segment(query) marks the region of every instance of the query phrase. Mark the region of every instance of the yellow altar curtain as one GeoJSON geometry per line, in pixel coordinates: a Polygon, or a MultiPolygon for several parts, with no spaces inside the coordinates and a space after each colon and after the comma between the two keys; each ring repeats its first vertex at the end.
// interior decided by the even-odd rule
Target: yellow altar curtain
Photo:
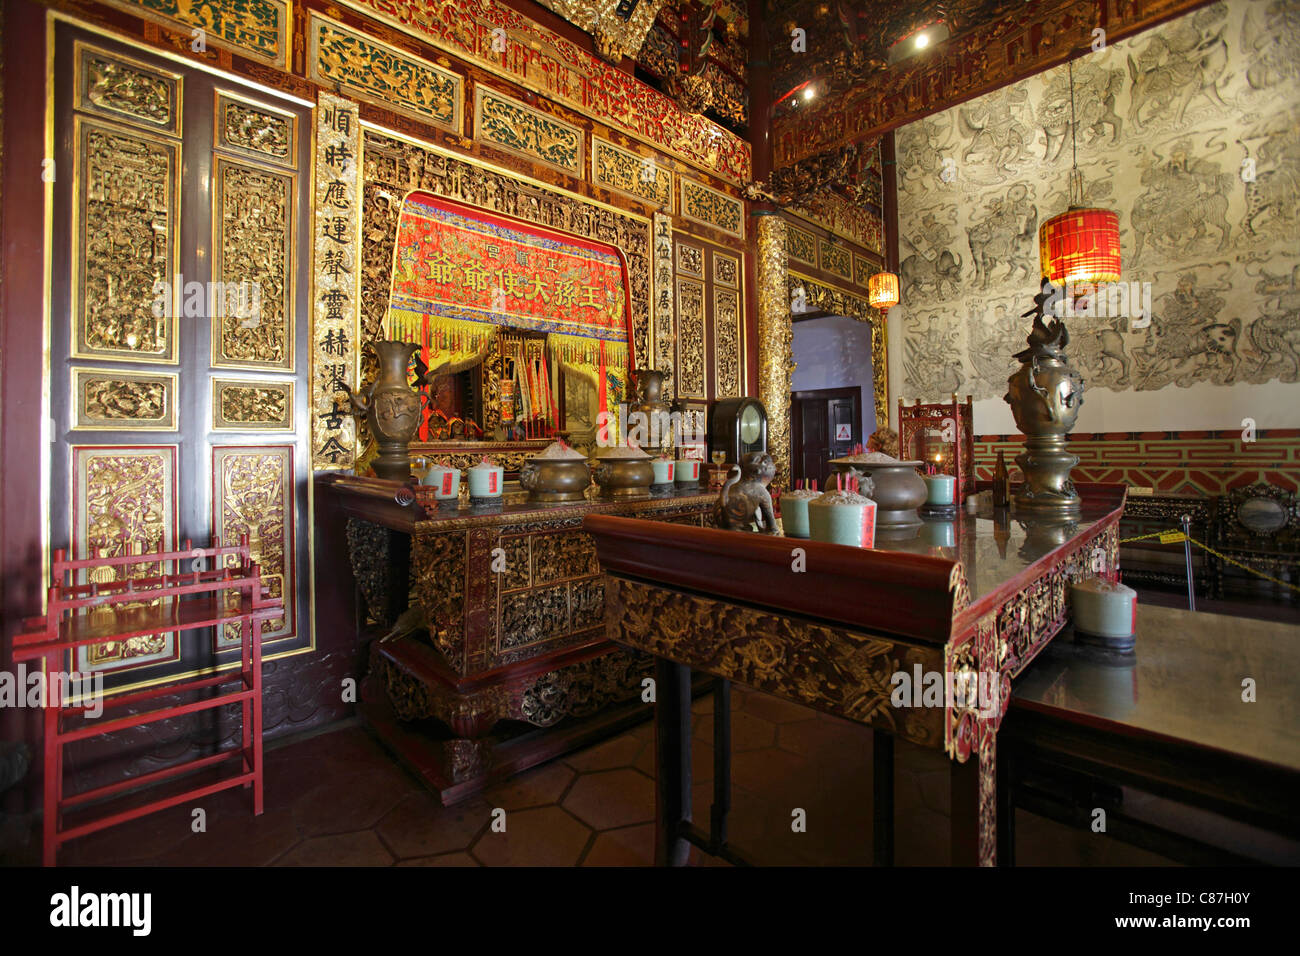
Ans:
{"type": "Polygon", "coordinates": [[[628,360],[628,351],[624,343],[597,340],[585,337],[569,336],[553,333],[548,336],[548,346],[552,354],[562,367],[580,375],[591,383],[597,392],[600,412],[607,412],[610,438],[618,439],[617,411],[626,391],[628,360]]]}
{"type": "Polygon", "coordinates": [[[390,311],[386,325],[389,338],[421,345],[420,357],[430,369],[439,369],[443,373],[459,372],[480,364],[487,355],[495,340],[496,328],[479,322],[469,322],[439,317],[390,311]]]}

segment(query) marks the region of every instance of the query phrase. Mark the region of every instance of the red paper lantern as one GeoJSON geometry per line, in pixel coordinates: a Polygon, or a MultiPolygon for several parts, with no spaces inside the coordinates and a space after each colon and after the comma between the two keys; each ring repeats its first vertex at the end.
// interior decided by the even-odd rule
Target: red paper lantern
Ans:
{"type": "Polygon", "coordinates": [[[1072,208],[1044,222],[1040,230],[1040,259],[1042,275],[1059,286],[1069,283],[1088,284],[1119,281],[1121,272],[1120,236],[1117,216],[1113,211],[1097,208],[1072,208]]]}
{"type": "Polygon", "coordinates": [[[868,300],[871,306],[879,309],[886,310],[900,301],[900,294],[899,279],[897,275],[887,272],[878,272],[870,276],[868,283],[868,300]]]}

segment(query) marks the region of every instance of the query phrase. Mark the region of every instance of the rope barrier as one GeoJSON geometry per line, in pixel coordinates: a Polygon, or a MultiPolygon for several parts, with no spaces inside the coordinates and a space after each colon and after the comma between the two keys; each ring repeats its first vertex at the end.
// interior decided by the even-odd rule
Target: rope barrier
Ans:
{"type": "Polygon", "coordinates": [[[1180,544],[1186,541],[1198,547],[1225,562],[1295,592],[1300,594],[1300,586],[1295,585],[1271,576],[1237,560],[1222,554],[1197,539],[1187,536],[1180,530],[1167,530],[1121,539],[1116,544],[1122,544],[1159,538],[1161,544],[1180,544]]]}

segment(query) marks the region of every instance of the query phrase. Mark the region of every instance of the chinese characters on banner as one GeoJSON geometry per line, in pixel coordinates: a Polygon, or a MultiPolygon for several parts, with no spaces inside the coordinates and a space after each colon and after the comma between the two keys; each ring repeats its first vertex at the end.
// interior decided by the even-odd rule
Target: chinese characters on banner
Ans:
{"type": "Polygon", "coordinates": [[[354,465],[356,428],[342,384],[357,385],[359,290],[359,192],[360,130],[356,103],[321,91],[317,107],[314,214],[314,297],[312,331],[312,460],[314,469],[346,469],[354,465]]]}

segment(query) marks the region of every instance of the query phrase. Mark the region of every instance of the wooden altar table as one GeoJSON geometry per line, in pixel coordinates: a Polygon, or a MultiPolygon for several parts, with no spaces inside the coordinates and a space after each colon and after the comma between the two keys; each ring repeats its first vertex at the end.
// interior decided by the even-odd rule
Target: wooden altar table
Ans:
{"type": "Polygon", "coordinates": [[[1018,681],[999,738],[999,861],[1014,862],[1013,808],[1017,806],[1072,826],[1090,826],[1096,807],[1106,810],[1106,834],[1191,865],[1218,865],[1262,862],[1256,855],[1211,844],[1124,805],[1121,787],[1131,788],[1300,841],[1300,823],[1294,813],[1300,793],[1300,691],[1293,676],[1300,671],[1300,625],[1139,605],[1135,653],[1119,656],[1063,639],[1049,647],[1018,681]]]}
{"type": "Polygon", "coordinates": [[[877,864],[891,864],[892,780],[890,735],[945,752],[952,758],[953,863],[991,865],[996,862],[996,734],[1011,695],[1012,682],[1069,620],[1068,584],[1091,575],[1099,558],[1109,568],[1117,567],[1117,529],[1126,491],[1119,485],[1079,485],[1085,504],[1078,518],[1063,520],[962,513],[953,522],[930,521],[901,537],[878,534],[877,549],[859,549],[805,540],[687,527],[594,514],[584,519],[605,575],[606,634],[611,640],[656,657],[657,864],[684,864],[691,843],[719,856],[744,862],[726,843],[729,711],[723,698],[715,708],[716,786],[710,833],[695,828],[690,811],[690,672],[696,670],[872,727],[877,731],[877,864]],[[943,682],[973,689],[983,677],[993,699],[945,694],[936,706],[893,706],[893,675],[918,671],[943,682]]]}

